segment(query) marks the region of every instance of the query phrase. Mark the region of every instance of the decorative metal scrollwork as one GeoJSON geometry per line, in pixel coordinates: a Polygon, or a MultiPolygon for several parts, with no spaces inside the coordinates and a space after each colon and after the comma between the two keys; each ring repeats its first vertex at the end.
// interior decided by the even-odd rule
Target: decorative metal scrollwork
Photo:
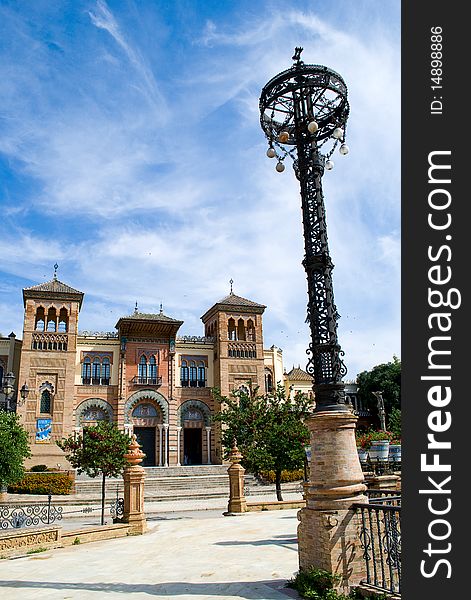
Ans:
{"type": "Polygon", "coordinates": [[[124,514],[124,498],[116,498],[116,500],[111,503],[110,504],[110,514],[113,519],[117,519],[121,518],[124,514]]]}
{"type": "Polygon", "coordinates": [[[21,505],[15,505],[11,506],[5,505],[0,506],[0,529],[17,528],[32,527],[51,524],[62,519],[62,507],[52,505],[51,497],[49,497],[47,504],[21,505]]]}

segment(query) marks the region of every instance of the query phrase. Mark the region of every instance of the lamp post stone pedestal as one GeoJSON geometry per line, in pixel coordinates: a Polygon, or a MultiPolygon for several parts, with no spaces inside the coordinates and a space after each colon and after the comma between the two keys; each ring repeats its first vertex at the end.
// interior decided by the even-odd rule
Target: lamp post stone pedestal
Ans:
{"type": "Polygon", "coordinates": [[[123,522],[130,524],[130,533],[135,534],[142,534],[146,532],[147,527],[144,509],[144,489],[145,469],[139,465],[146,455],[140,450],[140,446],[134,434],[129,445],[129,450],[125,457],[129,464],[125,467],[123,475],[124,487],[124,503],[123,522]]]}
{"type": "Polygon", "coordinates": [[[366,577],[360,538],[361,520],[359,513],[352,508],[354,502],[368,502],[367,497],[363,493],[366,489],[364,478],[357,456],[354,433],[357,417],[351,413],[340,411],[316,412],[307,422],[310,431],[312,448],[312,456],[309,482],[305,493],[306,507],[298,512],[298,541],[300,570],[313,566],[342,576],[340,587],[346,590],[366,577]]]}

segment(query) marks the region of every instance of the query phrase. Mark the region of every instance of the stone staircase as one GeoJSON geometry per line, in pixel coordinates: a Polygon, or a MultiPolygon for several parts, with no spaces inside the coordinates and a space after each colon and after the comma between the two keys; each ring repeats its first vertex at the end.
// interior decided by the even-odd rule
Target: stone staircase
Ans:
{"type": "MultiPolygon", "coordinates": [[[[163,467],[146,467],[145,492],[146,501],[193,499],[202,499],[222,497],[229,497],[229,478],[227,472],[228,465],[203,465],[199,466],[163,467]]],[[[98,499],[101,494],[101,477],[91,478],[82,474],[76,476],[75,490],[76,496],[91,499],[98,499]]],[[[246,473],[245,480],[246,495],[273,494],[274,486],[264,484],[252,475],[246,473]]],[[[111,499],[115,497],[118,489],[118,495],[122,497],[123,485],[123,478],[108,478],[106,488],[106,496],[111,499]]],[[[291,484],[283,484],[283,489],[296,488],[291,484]]]]}

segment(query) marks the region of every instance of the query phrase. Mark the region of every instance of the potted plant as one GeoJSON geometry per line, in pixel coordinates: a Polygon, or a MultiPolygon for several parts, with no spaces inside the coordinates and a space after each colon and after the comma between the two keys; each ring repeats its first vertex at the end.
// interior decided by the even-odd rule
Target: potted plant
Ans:
{"type": "Polygon", "coordinates": [[[401,462],[401,439],[396,437],[391,440],[389,447],[389,460],[392,462],[397,462],[397,463],[401,462]]]}
{"type": "Polygon", "coordinates": [[[369,433],[370,432],[356,432],[356,444],[359,458],[360,462],[366,462],[368,458],[368,452],[370,448],[371,443],[371,439],[369,433]]]}
{"type": "Polygon", "coordinates": [[[389,446],[392,436],[391,432],[386,431],[382,430],[376,431],[370,431],[371,447],[369,452],[370,460],[382,462],[387,462],[389,455],[389,446]]]}

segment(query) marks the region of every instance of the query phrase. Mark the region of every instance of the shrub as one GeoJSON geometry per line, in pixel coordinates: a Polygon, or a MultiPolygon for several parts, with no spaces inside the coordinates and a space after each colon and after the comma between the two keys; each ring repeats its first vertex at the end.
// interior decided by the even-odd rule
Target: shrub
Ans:
{"type": "MultiPolygon", "coordinates": [[[[364,596],[358,588],[353,588],[347,596],[335,590],[334,587],[340,583],[341,576],[321,569],[313,567],[304,570],[300,570],[293,579],[290,580],[287,585],[297,590],[301,597],[312,600],[363,600],[364,596]]],[[[386,600],[387,596],[383,594],[377,595],[368,595],[369,600],[386,600]]]]}
{"type": "Polygon", "coordinates": [[[72,486],[72,481],[66,473],[30,473],[25,474],[22,480],[8,487],[9,493],[28,494],[42,494],[63,495],[70,494],[72,486]]]}
{"type": "Polygon", "coordinates": [[[340,581],[340,576],[321,569],[312,567],[304,570],[300,570],[294,578],[287,584],[297,590],[302,597],[314,600],[339,600],[345,597],[338,594],[334,588],[340,581]]]}
{"type": "Polygon", "coordinates": [[[37,465],[35,465],[30,468],[30,472],[44,472],[48,470],[48,469],[47,465],[41,464],[37,465]]]}
{"type": "MultiPolygon", "coordinates": [[[[298,469],[296,470],[283,470],[281,474],[281,483],[303,480],[304,478],[304,473],[303,469],[298,469]]],[[[270,483],[275,483],[276,479],[275,471],[261,471],[260,475],[262,479],[270,483]]]]}

